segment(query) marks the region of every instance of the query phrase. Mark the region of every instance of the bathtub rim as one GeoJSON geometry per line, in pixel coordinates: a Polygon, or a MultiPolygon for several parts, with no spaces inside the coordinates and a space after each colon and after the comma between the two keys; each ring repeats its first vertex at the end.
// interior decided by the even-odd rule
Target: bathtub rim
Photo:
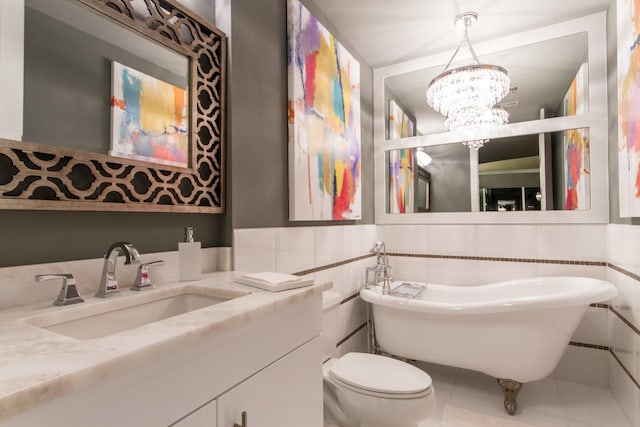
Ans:
{"type": "Polygon", "coordinates": [[[454,303],[428,301],[428,287],[437,287],[439,291],[447,288],[464,289],[465,286],[435,284],[409,280],[394,280],[392,286],[405,282],[426,284],[427,290],[421,299],[409,299],[382,294],[381,286],[371,289],[362,289],[359,296],[366,302],[398,309],[436,314],[459,315],[484,314],[569,307],[602,302],[614,298],[617,294],[617,288],[607,280],[576,276],[549,276],[547,277],[534,277],[504,281],[488,284],[472,286],[475,291],[486,289],[489,293],[501,287],[525,285],[532,282],[577,280],[586,282],[583,289],[574,289],[570,292],[560,290],[556,293],[516,298],[498,298],[489,301],[454,303]]]}

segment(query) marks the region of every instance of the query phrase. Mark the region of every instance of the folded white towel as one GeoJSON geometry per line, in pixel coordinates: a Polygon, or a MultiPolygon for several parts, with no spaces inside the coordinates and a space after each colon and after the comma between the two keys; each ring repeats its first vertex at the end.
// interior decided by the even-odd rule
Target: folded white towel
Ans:
{"type": "Polygon", "coordinates": [[[300,281],[301,281],[301,277],[294,275],[284,273],[270,272],[260,272],[256,273],[250,273],[242,275],[243,278],[245,278],[261,282],[268,284],[277,284],[277,285],[294,283],[300,281]]]}
{"type": "Polygon", "coordinates": [[[304,278],[294,275],[284,273],[268,272],[260,272],[258,273],[249,273],[238,277],[234,280],[239,283],[274,292],[292,289],[305,286],[309,286],[314,284],[314,278],[304,278]]]}

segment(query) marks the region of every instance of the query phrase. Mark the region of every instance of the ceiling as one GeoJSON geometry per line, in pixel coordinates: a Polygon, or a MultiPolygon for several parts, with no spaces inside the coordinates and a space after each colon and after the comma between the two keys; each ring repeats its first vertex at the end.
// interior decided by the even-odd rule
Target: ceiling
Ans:
{"type": "MultiPolygon", "coordinates": [[[[473,45],[489,40],[605,10],[609,7],[611,0],[395,0],[312,0],[344,38],[343,42],[373,68],[377,68],[443,52],[454,52],[461,39],[461,32],[454,27],[454,16],[467,11],[476,11],[480,19],[469,31],[469,37],[473,45]]],[[[481,62],[499,65],[507,69],[516,90],[504,99],[512,122],[538,119],[541,107],[553,112],[560,104],[581,63],[586,61],[586,35],[561,40],[515,50],[499,52],[479,58],[481,62]]],[[[429,82],[445,68],[443,64],[437,67],[386,79],[385,85],[406,112],[417,120],[417,130],[423,134],[444,131],[443,117],[426,105],[425,93],[429,82]]],[[[462,64],[453,63],[451,69],[462,64]]]]}
{"type": "Polygon", "coordinates": [[[612,0],[386,0],[312,0],[368,65],[375,68],[448,50],[454,50],[460,41],[460,34],[453,24],[454,17],[462,12],[473,11],[479,13],[479,22],[468,31],[473,44],[582,16],[607,9],[612,0]]]}

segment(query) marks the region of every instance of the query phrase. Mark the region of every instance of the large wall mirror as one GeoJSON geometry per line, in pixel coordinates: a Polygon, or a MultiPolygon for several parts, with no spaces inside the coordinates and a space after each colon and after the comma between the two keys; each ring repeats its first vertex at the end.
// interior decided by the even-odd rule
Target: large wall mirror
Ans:
{"type": "Polygon", "coordinates": [[[2,89],[11,90],[18,86],[16,99],[4,97],[0,130],[0,208],[19,209],[56,209],[191,212],[219,213],[224,211],[223,172],[226,39],[223,33],[174,0],[16,0],[10,5],[2,5],[0,16],[13,15],[23,26],[0,25],[2,38],[12,39],[11,50],[0,50],[0,73],[11,76],[11,82],[4,80],[2,89]]]}
{"type": "MultiPolygon", "coordinates": [[[[474,46],[481,62],[499,65],[507,69],[511,80],[511,91],[499,104],[509,112],[509,123],[485,130],[446,132],[444,117],[428,106],[425,95],[429,82],[442,71],[452,52],[447,52],[374,70],[374,117],[376,193],[376,223],[501,223],[606,222],[608,217],[607,160],[608,139],[607,118],[605,13],[600,13],[490,41],[474,46]],[[461,143],[473,139],[487,139],[487,143],[477,151],[461,143]]],[[[450,68],[469,63],[468,59],[461,59],[450,68]]]]}
{"type": "Polygon", "coordinates": [[[473,156],[464,144],[442,144],[387,151],[388,174],[386,178],[389,195],[386,213],[407,214],[422,212],[437,213],[577,210],[587,211],[591,209],[590,138],[588,129],[569,129],[535,135],[526,135],[493,139],[473,156]]]}

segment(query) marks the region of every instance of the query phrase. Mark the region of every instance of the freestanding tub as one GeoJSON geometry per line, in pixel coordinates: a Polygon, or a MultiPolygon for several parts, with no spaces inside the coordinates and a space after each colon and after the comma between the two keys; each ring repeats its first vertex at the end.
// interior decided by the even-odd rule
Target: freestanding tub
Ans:
{"type": "MultiPolygon", "coordinates": [[[[401,357],[479,371],[497,378],[505,394],[505,407],[512,416],[517,409],[516,396],[523,383],[542,379],[551,373],[559,361],[572,335],[590,304],[607,300],[615,296],[618,290],[610,283],[599,279],[579,277],[542,277],[516,280],[477,286],[452,286],[428,284],[420,296],[413,298],[382,294],[380,286],[360,291],[361,298],[370,303],[376,344],[381,351],[401,357]]],[[[394,281],[391,285],[392,290],[404,283],[422,285],[417,282],[394,281]]]]}

